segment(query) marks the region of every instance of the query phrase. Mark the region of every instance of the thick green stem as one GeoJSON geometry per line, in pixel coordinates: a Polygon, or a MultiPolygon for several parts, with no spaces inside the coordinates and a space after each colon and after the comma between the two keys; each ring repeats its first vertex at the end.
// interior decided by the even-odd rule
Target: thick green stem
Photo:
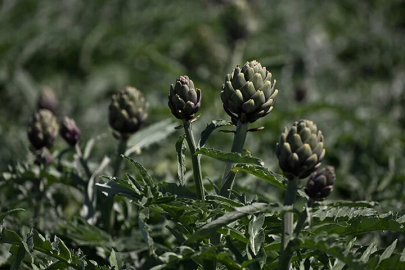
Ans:
{"type": "MultiPolygon", "coordinates": [[[[285,252],[288,244],[293,234],[293,229],[294,217],[292,212],[284,213],[283,220],[283,226],[281,244],[281,254],[279,262],[278,270],[290,270],[290,259],[285,260],[290,256],[289,252],[285,252]]],[[[284,206],[290,206],[294,207],[294,204],[296,199],[296,195],[298,187],[298,178],[294,178],[293,180],[289,180],[287,184],[287,188],[284,202],[284,206]]]]}
{"type": "MultiPolygon", "coordinates": [[[[308,212],[311,207],[312,209],[313,203],[314,205],[314,200],[310,199],[307,202],[306,207],[302,213],[300,214],[299,219],[295,228],[294,233],[295,237],[299,237],[299,235],[304,226],[306,220],[307,220],[308,216],[308,212]]],[[[284,250],[284,252],[280,259],[279,264],[279,268],[277,269],[289,269],[289,265],[292,257],[294,254],[291,243],[290,241],[287,246],[284,250]]]]}
{"type": "Polygon", "coordinates": [[[204,187],[202,181],[202,177],[200,159],[200,155],[195,155],[196,147],[196,146],[193,134],[191,129],[191,125],[190,121],[183,121],[183,124],[185,132],[185,137],[187,141],[189,147],[192,160],[193,172],[196,189],[196,194],[198,199],[204,201],[205,199],[204,191],[204,187]]]}
{"type": "Polygon", "coordinates": [[[119,173],[120,169],[120,167],[122,160],[121,154],[125,154],[125,152],[127,148],[127,140],[124,140],[123,139],[119,140],[119,141],[117,153],[119,155],[117,155],[113,169],[113,176],[117,177],[119,173]]]}
{"type": "MultiPolygon", "coordinates": [[[[113,230],[115,222],[115,213],[113,209],[114,202],[114,198],[113,197],[109,197],[104,201],[105,205],[101,207],[106,210],[101,212],[105,213],[104,220],[106,227],[107,231],[111,233],[113,232],[113,230]]],[[[127,148],[127,140],[121,139],[118,144],[117,154],[114,165],[113,170],[113,175],[114,177],[118,177],[120,172],[120,168],[122,160],[121,154],[124,154],[127,148]]]]}
{"type": "MultiPolygon", "coordinates": [[[[232,147],[231,152],[241,153],[243,149],[247,134],[248,128],[248,123],[244,124],[238,120],[235,136],[234,138],[232,147]]],[[[220,191],[220,195],[225,197],[229,197],[230,195],[230,190],[232,189],[234,182],[236,173],[232,171],[232,168],[233,164],[231,163],[227,163],[227,164],[222,181],[220,191]]]]}
{"type": "Polygon", "coordinates": [[[78,143],[77,145],[76,143],[75,148],[76,152],[79,158],[79,160],[81,164],[85,171],[86,175],[88,177],[87,181],[88,180],[91,178],[92,174],[88,166],[87,162],[84,158],[80,148],[78,143]]]}

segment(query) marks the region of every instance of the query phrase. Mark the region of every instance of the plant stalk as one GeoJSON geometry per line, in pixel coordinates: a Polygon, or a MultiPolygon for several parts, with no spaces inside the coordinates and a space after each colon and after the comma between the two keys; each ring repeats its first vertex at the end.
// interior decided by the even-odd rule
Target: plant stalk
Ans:
{"type": "Polygon", "coordinates": [[[88,177],[88,181],[91,178],[92,174],[88,166],[87,162],[88,161],[84,159],[83,155],[78,143],[75,146],[76,154],[78,155],[79,159],[80,162],[85,171],[86,175],[88,177]]]}
{"type": "Polygon", "coordinates": [[[197,199],[204,201],[205,199],[204,191],[204,187],[202,181],[202,177],[200,159],[200,155],[196,155],[195,153],[196,149],[196,146],[193,134],[191,128],[191,122],[189,121],[183,120],[183,124],[187,142],[189,147],[192,160],[193,172],[194,180],[195,182],[197,199]]]}
{"type": "Polygon", "coordinates": [[[117,153],[118,154],[115,161],[113,169],[113,176],[117,177],[119,173],[120,169],[120,167],[123,157],[122,159],[121,154],[125,154],[125,152],[127,148],[127,140],[121,139],[119,141],[117,153]]]}
{"type": "MultiPolygon", "coordinates": [[[[235,136],[234,138],[232,147],[231,152],[241,153],[243,149],[247,134],[248,128],[248,123],[244,124],[238,120],[235,136]]],[[[229,197],[230,195],[230,190],[232,189],[234,182],[236,173],[232,171],[232,168],[233,164],[231,163],[227,163],[227,164],[223,177],[220,190],[220,195],[225,197],[229,197]]]]}
{"type": "Polygon", "coordinates": [[[306,221],[308,217],[308,213],[309,209],[313,207],[315,201],[314,200],[310,198],[307,202],[306,205],[306,207],[302,213],[301,213],[297,223],[296,227],[294,231],[295,237],[299,237],[299,235],[304,226],[305,222],[306,221]]]}
{"type": "MultiPolygon", "coordinates": [[[[288,212],[283,215],[283,224],[281,244],[281,254],[279,262],[278,270],[290,270],[290,260],[291,258],[289,252],[285,252],[288,244],[293,234],[294,226],[294,216],[292,212],[288,212]]],[[[284,202],[284,206],[290,206],[294,207],[294,204],[296,199],[296,195],[298,188],[298,177],[295,178],[287,182],[287,188],[284,202]]]]}

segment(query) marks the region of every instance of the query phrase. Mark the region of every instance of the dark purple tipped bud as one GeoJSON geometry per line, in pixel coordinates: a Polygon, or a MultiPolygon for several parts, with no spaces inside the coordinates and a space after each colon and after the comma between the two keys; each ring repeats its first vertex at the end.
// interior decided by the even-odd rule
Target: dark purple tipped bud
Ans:
{"type": "Polygon", "coordinates": [[[64,117],[62,120],[60,128],[60,134],[67,143],[72,147],[76,145],[80,138],[81,134],[80,130],[77,126],[74,120],[69,118],[70,117],[64,117]]]}
{"type": "Polygon", "coordinates": [[[335,181],[336,176],[335,174],[334,167],[328,165],[327,167],[317,172],[311,176],[307,183],[305,190],[306,194],[312,199],[315,200],[320,201],[324,200],[327,196],[329,196],[333,189],[333,185],[335,181]]]}
{"type": "Polygon", "coordinates": [[[202,97],[200,89],[196,89],[192,80],[190,80],[188,76],[184,75],[177,78],[175,85],[171,85],[169,94],[168,99],[168,104],[171,111],[174,116],[179,119],[184,120],[190,120],[194,118],[201,106],[201,99],[202,97]]]}
{"type": "Polygon", "coordinates": [[[37,101],[37,106],[38,110],[42,109],[46,109],[54,113],[57,106],[57,102],[56,97],[52,89],[48,87],[44,87],[42,88],[37,101]]]}

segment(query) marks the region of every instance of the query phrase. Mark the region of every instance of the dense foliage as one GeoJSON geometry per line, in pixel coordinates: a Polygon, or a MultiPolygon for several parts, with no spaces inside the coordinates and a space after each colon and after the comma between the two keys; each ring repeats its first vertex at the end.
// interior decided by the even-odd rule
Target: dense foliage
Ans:
{"type": "Polygon", "coordinates": [[[18,0],[0,2],[0,69],[0,150],[0,269],[280,269],[405,269],[405,194],[405,112],[405,6],[403,1],[324,1],[206,0],[196,1],[126,0],[52,1],[18,0]]]}

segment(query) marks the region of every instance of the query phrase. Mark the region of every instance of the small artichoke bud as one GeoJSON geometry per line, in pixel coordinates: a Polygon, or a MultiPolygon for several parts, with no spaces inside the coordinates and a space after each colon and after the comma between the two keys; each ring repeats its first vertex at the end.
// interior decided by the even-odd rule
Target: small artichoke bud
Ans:
{"type": "Polygon", "coordinates": [[[294,123],[289,131],[286,126],[284,131],[281,135],[276,147],[276,154],[279,160],[279,165],[288,179],[293,179],[297,177],[301,179],[308,177],[312,173],[320,166],[325,154],[325,150],[323,146],[323,141],[324,139],[322,133],[312,121],[306,120],[301,120],[294,123]]]}
{"type": "Polygon", "coordinates": [[[250,8],[250,4],[245,0],[235,0],[229,2],[226,7],[225,11],[221,18],[222,23],[228,35],[228,39],[233,42],[246,39],[253,34],[256,29],[256,21],[255,21],[250,8]]]}
{"type": "Polygon", "coordinates": [[[271,112],[276,97],[278,93],[278,89],[274,90],[276,79],[273,83],[271,82],[272,74],[262,67],[260,63],[255,60],[247,63],[242,67],[237,66],[232,73],[227,75],[221,93],[221,97],[224,109],[229,116],[231,116],[232,122],[236,125],[238,120],[245,124],[254,122],[260,118],[265,116],[271,112]]]}
{"type": "Polygon", "coordinates": [[[33,115],[29,121],[27,129],[27,133],[29,140],[34,148],[38,150],[44,147],[51,148],[58,134],[59,127],[57,121],[55,117],[51,111],[45,109],[41,109],[33,115]]]}
{"type": "Polygon", "coordinates": [[[116,138],[126,140],[134,133],[139,130],[142,125],[145,121],[147,117],[147,110],[149,105],[146,101],[142,92],[133,87],[126,87],[126,88],[118,92],[112,96],[111,102],[109,108],[109,124],[114,131],[113,133],[116,138]]]}
{"type": "Polygon", "coordinates": [[[65,141],[72,147],[76,145],[80,138],[81,134],[80,130],[77,126],[74,120],[69,118],[70,117],[64,117],[61,122],[60,131],[59,129],[60,134],[65,141]]]}
{"type": "Polygon", "coordinates": [[[52,89],[48,87],[43,87],[40,92],[37,102],[37,106],[38,110],[42,109],[46,109],[54,113],[57,105],[57,102],[56,97],[52,89]]]}
{"type": "Polygon", "coordinates": [[[311,176],[307,183],[305,190],[306,194],[312,199],[315,200],[320,201],[324,200],[327,196],[329,196],[333,189],[333,185],[335,181],[336,176],[335,174],[334,167],[328,165],[327,167],[317,172],[311,176]]]}
{"type": "Polygon", "coordinates": [[[168,99],[168,104],[171,111],[174,116],[179,119],[187,121],[193,119],[195,115],[201,107],[201,101],[202,95],[200,89],[196,89],[192,80],[190,80],[188,76],[184,75],[177,78],[175,85],[171,84],[168,99]]]}

